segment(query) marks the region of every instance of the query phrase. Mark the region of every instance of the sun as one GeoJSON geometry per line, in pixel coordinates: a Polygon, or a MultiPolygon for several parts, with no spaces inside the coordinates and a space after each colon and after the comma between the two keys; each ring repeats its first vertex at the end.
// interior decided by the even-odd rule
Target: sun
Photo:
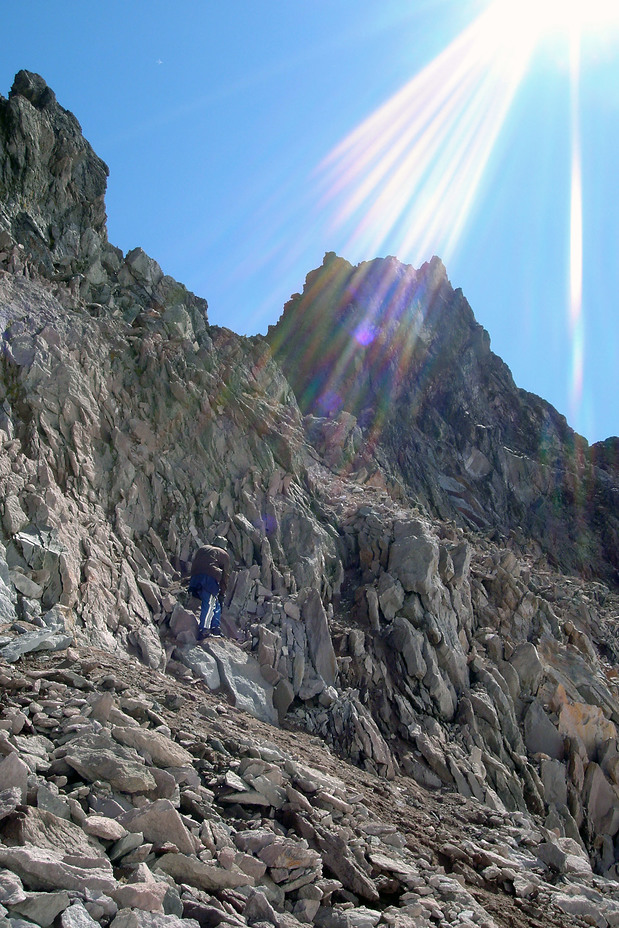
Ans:
{"type": "Polygon", "coordinates": [[[505,28],[516,28],[518,34],[533,39],[561,34],[582,36],[587,33],[598,33],[609,28],[619,27],[619,0],[493,0],[490,7],[499,22],[503,21],[505,28]]]}

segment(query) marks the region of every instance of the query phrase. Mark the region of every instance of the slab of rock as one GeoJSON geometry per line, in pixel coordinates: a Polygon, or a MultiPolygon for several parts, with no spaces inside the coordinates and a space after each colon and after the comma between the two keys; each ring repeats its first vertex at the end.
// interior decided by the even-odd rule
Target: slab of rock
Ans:
{"type": "Polygon", "coordinates": [[[279,722],[281,723],[285,717],[288,710],[294,699],[294,691],[292,686],[288,679],[283,678],[274,684],[273,697],[273,704],[277,712],[279,722]]]}
{"type": "Polygon", "coordinates": [[[258,662],[251,656],[232,643],[223,639],[207,639],[205,646],[209,652],[216,660],[222,687],[228,693],[233,705],[252,716],[275,726],[278,726],[278,715],[273,703],[273,687],[264,679],[258,662]]]}
{"type": "Polygon", "coordinates": [[[122,744],[135,748],[142,753],[147,753],[158,767],[176,767],[191,766],[194,760],[193,756],[180,745],[171,740],[160,732],[135,726],[127,727],[114,726],[112,730],[112,736],[122,744]]]}
{"type": "Polygon", "coordinates": [[[399,581],[406,592],[415,592],[430,595],[435,587],[438,577],[439,551],[438,541],[428,534],[424,526],[417,519],[395,523],[394,527],[395,539],[389,550],[388,572],[399,581]]]}
{"type": "Polygon", "coordinates": [[[423,634],[417,630],[402,616],[396,616],[392,628],[388,636],[389,643],[393,649],[402,655],[408,675],[421,681],[427,672],[427,666],[423,656],[423,634]]]}
{"type": "Polygon", "coordinates": [[[86,817],[81,827],[88,835],[108,841],[118,841],[127,834],[127,830],[116,820],[103,815],[91,815],[86,817]]]}
{"type": "Polygon", "coordinates": [[[61,892],[43,892],[27,893],[24,900],[11,907],[11,914],[18,914],[44,928],[49,928],[57,916],[69,906],[70,900],[68,893],[63,891],[61,892]]]}
{"type": "Polygon", "coordinates": [[[326,614],[319,592],[315,590],[309,590],[302,599],[301,610],[302,619],[305,624],[310,655],[316,671],[327,686],[333,685],[337,677],[338,668],[326,614]]]}
{"type": "Polygon", "coordinates": [[[527,710],[524,720],[524,738],[527,749],[531,754],[542,753],[561,761],[565,758],[564,738],[551,721],[539,700],[534,699],[527,710]]]}
{"type": "Polygon", "coordinates": [[[581,738],[590,760],[596,756],[597,750],[607,741],[617,739],[617,730],[615,724],[604,717],[604,713],[598,706],[581,703],[564,703],[561,707],[559,713],[559,731],[564,734],[581,738]]]}
{"type": "Polygon", "coordinates": [[[135,883],[119,885],[117,889],[111,892],[111,896],[118,904],[120,908],[134,908],[153,913],[164,913],[163,901],[169,888],[167,883],[152,880],[147,883],[135,883]]]}
{"type": "Polygon", "coordinates": [[[141,759],[115,742],[106,734],[90,734],[74,740],[70,742],[64,760],[89,782],[100,780],[106,781],[114,788],[122,792],[131,793],[148,792],[156,788],[156,781],[141,759]]]}
{"type": "Polygon", "coordinates": [[[72,635],[56,633],[50,629],[33,632],[27,632],[17,637],[9,644],[0,649],[0,654],[9,663],[14,663],[27,653],[36,652],[44,650],[54,651],[67,649],[72,645],[74,640],[72,635]]]}
{"type": "Polygon", "coordinates": [[[285,868],[290,869],[314,867],[320,860],[320,854],[313,850],[306,848],[299,842],[285,839],[278,839],[265,847],[258,852],[258,857],[270,868],[285,868]]]}
{"type": "Polygon", "coordinates": [[[11,907],[25,900],[26,896],[22,882],[18,875],[8,870],[0,870],[0,905],[11,907]]]}
{"type": "Polygon", "coordinates": [[[363,870],[350,851],[344,838],[339,835],[319,827],[315,827],[297,813],[291,813],[290,819],[295,823],[295,828],[308,842],[312,846],[319,851],[324,865],[339,879],[344,887],[364,899],[375,902],[381,897],[371,877],[363,870]]]}
{"type": "MultiPolygon", "coordinates": [[[[0,789],[3,793],[9,790],[18,789],[20,794],[20,801],[25,803],[27,795],[29,768],[25,762],[20,758],[18,753],[14,751],[0,762],[0,789]]],[[[4,801],[11,803],[12,792],[10,797],[8,794],[4,801]]]]}
{"type": "Polygon", "coordinates": [[[583,797],[587,807],[592,827],[595,834],[604,834],[614,836],[619,830],[619,796],[617,791],[606,778],[600,766],[595,763],[590,763],[587,768],[584,785],[583,797]]]}
{"type": "Polygon", "coordinates": [[[90,857],[104,856],[104,849],[97,839],[86,834],[82,828],[63,818],[57,816],[50,812],[33,807],[28,806],[15,812],[0,823],[0,835],[7,846],[20,846],[28,844],[57,851],[64,854],[79,855],[90,857]]]}
{"type": "Polygon", "coordinates": [[[50,812],[59,817],[67,820],[71,820],[71,810],[69,804],[66,799],[62,798],[56,793],[42,784],[38,785],[36,798],[37,806],[41,810],[50,812]]]}
{"type": "Polygon", "coordinates": [[[517,646],[508,662],[517,670],[522,692],[528,695],[536,695],[537,692],[544,675],[544,667],[541,661],[536,646],[530,642],[525,642],[517,646]]]}
{"type": "Polygon", "coordinates": [[[74,903],[66,909],[65,909],[60,918],[60,922],[61,928],[99,928],[100,923],[95,921],[80,901],[74,903]]]}
{"type": "Polygon", "coordinates": [[[201,928],[201,923],[194,919],[156,913],[150,913],[133,909],[124,908],[120,910],[110,924],[109,928],[201,928]]]}
{"type": "MultiPolygon", "coordinates": [[[[381,913],[364,907],[354,907],[344,910],[323,906],[317,912],[314,923],[322,928],[374,928],[381,919],[381,913]]],[[[396,925],[400,926],[400,921],[396,921],[396,925]]]]}
{"type": "Polygon", "coordinates": [[[0,847],[0,866],[6,867],[19,875],[23,883],[31,890],[50,890],[65,889],[83,892],[89,889],[97,889],[109,894],[117,885],[112,870],[112,866],[107,858],[89,858],[62,854],[57,851],[27,845],[23,847],[0,847]]]}
{"type": "Polygon", "coordinates": [[[144,837],[141,832],[128,832],[111,847],[108,852],[109,859],[113,862],[115,862],[143,845],[144,837]]]}
{"type": "Polygon", "coordinates": [[[185,883],[207,891],[215,891],[226,888],[233,889],[240,886],[253,885],[254,881],[252,877],[239,870],[231,870],[205,863],[196,858],[181,854],[166,854],[159,859],[157,866],[179,883],[185,883]]]}
{"type": "Polygon", "coordinates": [[[10,815],[23,800],[22,791],[19,787],[15,786],[2,790],[0,793],[0,821],[10,815]]]}
{"type": "Polygon", "coordinates": [[[220,690],[222,682],[217,661],[213,655],[200,646],[187,647],[177,652],[179,656],[189,669],[193,671],[196,676],[204,681],[211,691],[216,692],[220,690]]]}
{"type": "Polygon", "coordinates": [[[373,865],[379,870],[388,873],[393,873],[404,882],[415,880],[419,878],[419,871],[417,867],[412,864],[398,858],[389,856],[381,852],[377,852],[371,851],[368,856],[373,865]]]}
{"type": "Polygon", "coordinates": [[[162,846],[170,842],[174,844],[182,854],[190,855],[196,852],[196,846],[195,841],[186,828],[179,814],[170,801],[166,799],[159,799],[141,808],[129,811],[119,816],[118,822],[129,831],[143,834],[144,838],[156,845],[162,846]]]}

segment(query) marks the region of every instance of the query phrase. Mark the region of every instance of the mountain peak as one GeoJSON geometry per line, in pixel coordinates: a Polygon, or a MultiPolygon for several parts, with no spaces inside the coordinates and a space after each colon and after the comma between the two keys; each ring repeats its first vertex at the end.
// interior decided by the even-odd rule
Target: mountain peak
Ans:
{"type": "Polygon", "coordinates": [[[38,109],[50,109],[57,104],[56,96],[54,92],[40,75],[26,70],[20,70],[15,77],[13,85],[9,94],[9,99],[18,96],[24,97],[34,106],[38,109]]]}

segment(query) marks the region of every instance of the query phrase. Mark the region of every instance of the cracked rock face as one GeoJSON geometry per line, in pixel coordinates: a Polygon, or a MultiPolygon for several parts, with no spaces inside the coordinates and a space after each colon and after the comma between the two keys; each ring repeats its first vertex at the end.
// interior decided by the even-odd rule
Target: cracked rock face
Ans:
{"type": "Polygon", "coordinates": [[[106,241],[104,200],[106,169],[40,76],[21,71],[7,100],[0,98],[0,314],[3,336],[0,393],[0,923],[129,928],[196,925],[360,926],[619,924],[619,725],[616,562],[617,472],[612,440],[576,458],[573,433],[541,399],[520,393],[437,259],[417,272],[390,259],[355,268],[329,255],[266,338],[244,338],[209,325],[206,303],[168,276],[139,248],[124,255],[106,241]],[[221,615],[224,638],[197,639],[198,602],[187,594],[187,574],[195,549],[219,534],[226,536],[234,564],[221,615]],[[556,464],[536,454],[536,430],[544,427],[556,464]],[[577,479],[587,491],[590,509],[570,494],[577,479]],[[320,389],[309,391],[307,362],[320,389]],[[363,356],[348,350],[351,331],[363,356]]]}

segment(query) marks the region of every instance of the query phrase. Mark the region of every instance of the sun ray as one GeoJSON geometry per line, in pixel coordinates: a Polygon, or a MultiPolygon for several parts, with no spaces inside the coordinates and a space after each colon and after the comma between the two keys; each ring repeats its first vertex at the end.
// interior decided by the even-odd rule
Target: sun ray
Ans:
{"type": "Polygon", "coordinates": [[[572,373],[571,394],[572,416],[576,417],[581,403],[584,374],[584,322],[582,313],[583,307],[583,218],[582,171],[579,100],[580,72],[580,42],[578,33],[573,28],[570,43],[571,136],[571,189],[570,212],[570,254],[569,277],[569,327],[572,344],[572,373]]]}
{"type": "Polygon", "coordinates": [[[334,228],[345,230],[347,249],[353,254],[381,250],[387,242],[403,260],[419,263],[435,251],[448,261],[464,228],[492,152],[536,43],[535,31],[514,28],[521,20],[514,9],[506,20],[502,4],[492,4],[425,68],[336,147],[319,167],[324,188],[322,204],[336,205],[334,228]]]}

